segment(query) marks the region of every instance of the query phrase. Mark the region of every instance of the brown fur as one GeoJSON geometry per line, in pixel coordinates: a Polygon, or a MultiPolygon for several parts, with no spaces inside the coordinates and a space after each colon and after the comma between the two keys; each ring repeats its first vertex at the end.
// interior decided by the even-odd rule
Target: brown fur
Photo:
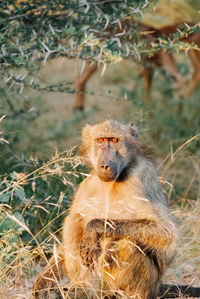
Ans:
{"type": "MultiPolygon", "coordinates": [[[[123,125],[115,121],[106,121],[94,126],[87,125],[83,131],[83,138],[82,151],[88,159],[93,169],[89,176],[80,185],[64,222],[63,229],[63,244],[65,271],[70,280],[70,288],[77,287],[84,288],[90,298],[91,290],[98,299],[104,295],[118,294],[125,298],[137,298],[148,299],[156,297],[162,275],[174,256],[176,244],[176,230],[174,226],[174,222],[157,178],[154,162],[147,156],[138,139],[137,129],[132,125],[123,125]],[[112,172],[114,163],[122,165],[120,171],[116,171],[116,178],[104,181],[99,178],[99,174],[102,170],[97,166],[102,155],[111,157],[110,151],[115,153],[111,164],[106,160],[102,160],[103,165],[111,165],[112,172]],[[97,138],[107,138],[105,142],[101,144],[97,143],[97,138]],[[119,142],[113,143],[109,138],[117,137],[119,142]]],[[[43,287],[44,283],[43,273],[39,276],[43,287]]],[[[41,286],[36,281],[36,294],[41,286]]]]}
{"type": "Polygon", "coordinates": [[[64,255],[62,246],[60,246],[55,254],[52,255],[47,264],[40,275],[38,275],[37,279],[34,284],[34,287],[33,292],[34,298],[39,299],[41,293],[50,294],[50,290],[53,288],[58,289],[61,291],[60,281],[66,277],[67,277],[66,270],[64,264],[64,255]]]}

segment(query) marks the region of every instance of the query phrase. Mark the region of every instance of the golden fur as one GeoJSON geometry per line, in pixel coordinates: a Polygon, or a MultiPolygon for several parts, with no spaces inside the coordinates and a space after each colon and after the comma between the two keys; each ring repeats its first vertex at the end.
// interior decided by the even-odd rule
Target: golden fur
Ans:
{"type": "MultiPolygon", "coordinates": [[[[93,169],[89,175],[79,186],[64,222],[62,235],[63,243],[62,253],[63,257],[62,262],[65,266],[65,272],[70,281],[70,287],[83,287],[90,298],[92,290],[93,296],[99,298],[106,294],[118,294],[125,298],[151,299],[156,297],[162,275],[174,256],[176,245],[176,231],[173,220],[157,178],[155,167],[151,159],[145,156],[143,149],[138,140],[137,130],[133,125],[127,126],[114,121],[106,121],[94,126],[86,126],[83,131],[82,152],[91,160],[93,169]],[[117,152],[115,162],[124,165],[120,171],[124,175],[112,181],[105,182],[100,179],[97,166],[100,155],[104,155],[110,149],[117,152]],[[95,145],[96,139],[100,137],[115,137],[119,138],[118,144],[109,144],[105,151],[100,150],[105,145],[95,145]],[[97,154],[93,155],[95,146],[97,146],[97,154]],[[125,172],[126,168],[130,170],[125,172]]],[[[47,267],[37,280],[35,288],[36,296],[41,286],[38,281],[44,286],[44,272],[47,277],[47,267]]],[[[54,258],[49,262],[52,266],[54,258]]],[[[80,294],[77,298],[82,298],[80,294]]]]}

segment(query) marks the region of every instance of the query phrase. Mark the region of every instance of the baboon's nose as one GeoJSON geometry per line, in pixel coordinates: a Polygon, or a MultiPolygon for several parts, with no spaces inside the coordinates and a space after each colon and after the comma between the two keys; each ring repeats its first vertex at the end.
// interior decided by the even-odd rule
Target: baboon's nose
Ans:
{"type": "Polygon", "coordinates": [[[98,174],[100,178],[104,181],[111,181],[115,180],[115,179],[117,175],[117,170],[114,162],[110,160],[106,161],[101,161],[100,165],[99,166],[99,170],[98,174]]]}
{"type": "Polygon", "coordinates": [[[104,165],[103,165],[100,167],[104,170],[110,170],[110,166],[106,164],[104,165]]]}

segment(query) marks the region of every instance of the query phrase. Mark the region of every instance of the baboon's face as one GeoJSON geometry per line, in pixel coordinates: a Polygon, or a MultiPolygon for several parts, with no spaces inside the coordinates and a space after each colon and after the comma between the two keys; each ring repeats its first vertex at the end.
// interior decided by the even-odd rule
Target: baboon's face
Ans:
{"type": "Polygon", "coordinates": [[[107,182],[116,180],[119,176],[123,170],[128,164],[130,160],[129,158],[129,154],[123,140],[120,139],[115,137],[101,137],[94,140],[94,157],[96,161],[96,170],[98,175],[100,179],[107,182]]]}
{"type": "Polygon", "coordinates": [[[86,156],[88,160],[101,180],[107,182],[116,180],[120,181],[125,179],[129,174],[129,169],[137,165],[137,159],[139,151],[140,144],[138,140],[138,132],[136,128],[133,123],[126,125],[121,124],[116,121],[108,120],[94,126],[86,125],[84,128],[82,134],[82,144],[80,150],[82,154],[86,156]]]}

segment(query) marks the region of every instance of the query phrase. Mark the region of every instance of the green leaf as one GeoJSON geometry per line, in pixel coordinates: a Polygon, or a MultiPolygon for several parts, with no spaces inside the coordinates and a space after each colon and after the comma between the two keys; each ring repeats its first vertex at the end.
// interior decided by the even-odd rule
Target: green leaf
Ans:
{"type": "Polygon", "coordinates": [[[0,195],[0,201],[1,203],[5,203],[9,202],[10,196],[10,194],[8,193],[4,193],[0,195]]]}
{"type": "Polygon", "coordinates": [[[26,200],[26,196],[24,190],[20,188],[16,188],[14,192],[15,196],[19,198],[22,202],[25,202],[26,200]]]}

